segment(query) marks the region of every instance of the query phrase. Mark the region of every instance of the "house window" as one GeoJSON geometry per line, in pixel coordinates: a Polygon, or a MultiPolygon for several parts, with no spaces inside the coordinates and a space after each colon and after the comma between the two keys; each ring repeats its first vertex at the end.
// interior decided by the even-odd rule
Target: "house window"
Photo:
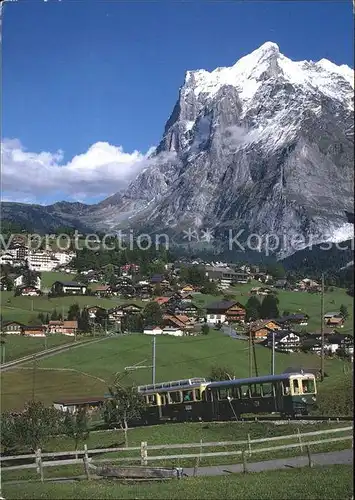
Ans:
{"type": "Polygon", "coordinates": [[[221,319],[221,315],[217,314],[216,317],[217,320],[220,320],[221,319]]]}
{"type": "Polygon", "coordinates": [[[211,321],[213,319],[215,319],[215,315],[213,314],[211,314],[210,317],[211,321]]]}

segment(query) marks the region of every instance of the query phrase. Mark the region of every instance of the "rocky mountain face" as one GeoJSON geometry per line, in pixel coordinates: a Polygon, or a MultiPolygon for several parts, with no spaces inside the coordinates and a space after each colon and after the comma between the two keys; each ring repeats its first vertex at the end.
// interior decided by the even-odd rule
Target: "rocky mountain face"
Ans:
{"type": "Polygon", "coordinates": [[[344,210],[352,211],[353,204],[354,122],[354,71],[346,66],[338,66],[326,60],[293,62],[282,54],[275,43],[268,42],[229,68],[218,68],[211,72],[200,70],[187,72],[177,102],[165,127],[163,138],[144,169],[123,193],[119,193],[90,208],[83,209],[80,219],[82,224],[99,229],[114,230],[127,227],[148,231],[167,231],[180,242],[184,230],[210,229],[214,243],[226,241],[226,235],[243,230],[243,240],[253,233],[258,234],[264,244],[267,234],[283,238],[282,249],[275,249],[280,256],[293,253],[292,238],[304,238],[299,247],[330,240],[349,239],[354,227],[347,223],[344,210]]]}

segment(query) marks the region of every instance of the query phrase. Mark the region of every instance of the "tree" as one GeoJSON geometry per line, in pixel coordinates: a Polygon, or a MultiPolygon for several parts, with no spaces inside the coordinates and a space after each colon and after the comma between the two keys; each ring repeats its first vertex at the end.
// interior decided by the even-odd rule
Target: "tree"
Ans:
{"type": "Polygon", "coordinates": [[[208,335],[210,330],[209,326],[206,323],[202,325],[201,332],[204,335],[208,335]]]}
{"type": "Polygon", "coordinates": [[[69,321],[77,320],[79,319],[81,312],[79,304],[75,303],[76,304],[72,304],[69,308],[67,317],[69,321]]]}
{"type": "Polygon", "coordinates": [[[290,311],[288,310],[284,310],[283,312],[283,316],[290,316],[290,311]]]}
{"type": "Polygon", "coordinates": [[[236,377],[235,376],[232,370],[230,370],[226,367],[220,366],[216,366],[211,368],[210,377],[211,381],[218,381],[231,380],[236,377]]]}
{"type": "Polygon", "coordinates": [[[78,320],[78,329],[83,332],[88,333],[86,332],[90,332],[90,327],[89,314],[86,308],[85,307],[82,311],[80,316],[78,320]]]}
{"type": "Polygon", "coordinates": [[[15,418],[10,412],[6,412],[1,415],[1,432],[0,437],[1,441],[1,446],[3,449],[5,454],[10,452],[16,449],[19,445],[19,436],[15,418]]]}
{"type": "Polygon", "coordinates": [[[110,398],[105,402],[103,415],[106,423],[110,425],[118,426],[124,432],[126,448],[128,445],[128,437],[127,433],[128,429],[128,424],[133,421],[138,420],[142,415],[146,407],[145,401],[140,393],[138,393],[137,389],[133,387],[122,387],[117,380],[112,387],[109,387],[110,398]]]}
{"type": "Polygon", "coordinates": [[[16,417],[16,427],[18,434],[18,438],[21,444],[33,451],[43,446],[50,436],[59,434],[61,429],[63,416],[61,412],[52,407],[45,407],[43,403],[38,401],[30,401],[25,405],[25,410],[16,417]]]}
{"type": "Polygon", "coordinates": [[[280,279],[285,277],[285,270],[283,265],[279,262],[274,262],[276,263],[271,263],[267,265],[267,273],[271,275],[274,279],[280,279]]]}
{"type": "Polygon", "coordinates": [[[143,318],[141,314],[127,314],[129,315],[124,316],[121,321],[121,331],[124,332],[138,332],[142,333],[144,328],[144,323],[143,318]]]}
{"type": "Polygon", "coordinates": [[[162,324],[163,316],[161,308],[159,304],[155,302],[151,302],[147,304],[147,305],[144,309],[143,313],[144,321],[145,326],[159,326],[162,324]]]}
{"type": "Polygon", "coordinates": [[[56,309],[54,309],[51,314],[51,318],[50,316],[51,321],[56,321],[60,319],[60,316],[56,309]]]}
{"type": "Polygon", "coordinates": [[[245,307],[246,309],[246,314],[245,319],[247,322],[254,321],[260,318],[261,308],[261,304],[258,298],[254,296],[251,296],[248,300],[245,307]]]}
{"type": "MultiPolygon", "coordinates": [[[[203,286],[201,290],[201,293],[211,295],[216,295],[218,292],[217,284],[215,282],[207,281],[203,286]]],[[[229,296],[228,301],[230,298],[229,296]]]]}
{"type": "Polygon", "coordinates": [[[341,304],[340,309],[340,313],[344,320],[346,320],[349,316],[348,307],[343,304],[341,304]]]}
{"type": "Polygon", "coordinates": [[[64,419],[63,425],[64,433],[70,438],[74,440],[75,446],[75,451],[77,451],[79,442],[84,441],[89,437],[89,419],[85,408],[79,408],[79,410],[74,414],[67,412],[64,419]]]}
{"type": "Polygon", "coordinates": [[[279,316],[278,304],[279,302],[278,298],[275,295],[271,294],[265,296],[261,304],[260,313],[260,317],[263,319],[269,319],[278,318],[279,316]]]}

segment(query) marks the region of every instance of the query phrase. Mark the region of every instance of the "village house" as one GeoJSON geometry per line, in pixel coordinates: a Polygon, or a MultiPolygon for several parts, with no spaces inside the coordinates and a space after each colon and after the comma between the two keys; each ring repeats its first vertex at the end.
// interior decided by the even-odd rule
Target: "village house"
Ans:
{"type": "Polygon", "coordinates": [[[20,286],[22,287],[18,287],[18,295],[25,296],[39,296],[41,293],[39,289],[38,289],[34,286],[20,286]]]}
{"type": "Polygon", "coordinates": [[[229,323],[236,322],[244,322],[245,316],[246,311],[244,306],[238,302],[234,301],[221,301],[210,304],[206,307],[207,319],[207,323],[214,324],[219,324],[227,322],[229,323]]]}
{"type": "Polygon", "coordinates": [[[163,331],[161,327],[157,326],[146,326],[148,327],[144,327],[143,333],[147,335],[161,335],[163,331]]]}
{"type": "Polygon", "coordinates": [[[113,294],[112,287],[109,285],[100,285],[96,286],[94,291],[96,296],[99,297],[107,297],[112,295],[113,294]]]}
{"type": "Polygon", "coordinates": [[[140,314],[143,308],[142,307],[135,304],[126,304],[124,305],[115,307],[109,310],[108,311],[108,320],[117,324],[121,323],[122,316],[123,317],[130,314],[140,314]]]}
{"type": "Polygon", "coordinates": [[[169,326],[165,326],[163,329],[162,334],[165,335],[180,336],[184,336],[184,331],[181,329],[177,327],[169,326]]]}
{"type": "Polygon", "coordinates": [[[11,254],[7,252],[8,253],[3,253],[0,257],[0,265],[8,265],[12,266],[14,262],[14,258],[11,254]]]}
{"type": "Polygon", "coordinates": [[[252,287],[250,291],[250,295],[264,296],[272,294],[273,292],[270,288],[266,287],[252,287]]]}
{"type": "Polygon", "coordinates": [[[97,315],[98,311],[103,315],[106,314],[106,309],[102,307],[98,306],[91,306],[85,308],[88,314],[90,320],[95,320],[97,315]]]}
{"type": "Polygon", "coordinates": [[[63,412],[67,412],[73,414],[77,413],[78,409],[85,408],[89,414],[102,408],[106,400],[106,397],[86,397],[84,398],[77,398],[73,399],[57,400],[53,402],[54,408],[63,412]]]}
{"type": "Polygon", "coordinates": [[[331,327],[343,327],[344,323],[344,319],[340,312],[329,312],[324,315],[324,319],[325,323],[326,324],[331,327]]]}
{"type": "Polygon", "coordinates": [[[275,345],[275,350],[283,352],[295,352],[300,349],[301,343],[300,335],[295,332],[288,330],[276,330],[268,332],[267,337],[266,343],[268,347],[272,348],[273,341],[275,345]]]}
{"type": "Polygon", "coordinates": [[[181,301],[170,306],[170,304],[169,303],[168,312],[170,312],[176,315],[185,315],[190,318],[198,318],[199,316],[199,310],[197,306],[195,304],[191,303],[185,303],[181,301]]]}
{"type": "Polygon", "coordinates": [[[277,319],[278,324],[285,326],[288,325],[296,324],[301,326],[305,326],[308,325],[309,317],[307,314],[302,313],[298,313],[296,314],[292,314],[285,316],[283,316],[277,319]]]}
{"type": "Polygon", "coordinates": [[[2,332],[8,335],[9,334],[19,335],[22,334],[23,329],[25,325],[19,322],[15,321],[9,321],[2,324],[2,332]]]}
{"type": "Polygon", "coordinates": [[[274,331],[281,331],[282,329],[280,325],[276,321],[272,320],[259,320],[254,322],[249,325],[249,329],[252,336],[255,340],[261,341],[267,339],[269,334],[270,334],[274,331]]]}
{"type": "Polygon", "coordinates": [[[39,325],[37,326],[23,326],[22,331],[22,335],[29,337],[45,337],[46,335],[47,326],[45,325],[39,325]]]}
{"type": "Polygon", "coordinates": [[[49,320],[47,332],[50,334],[61,334],[69,336],[75,336],[76,333],[78,329],[78,322],[75,320],[71,320],[57,321],[51,320],[50,322],[49,320]]]}
{"type": "Polygon", "coordinates": [[[163,325],[181,329],[182,331],[189,330],[193,329],[194,325],[194,323],[191,319],[186,316],[182,315],[171,315],[167,314],[163,316],[163,325]]]}
{"type": "Polygon", "coordinates": [[[85,294],[87,290],[87,286],[73,281],[63,282],[65,281],[57,281],[52,284],[52,285],[51,289],[52,293],[56,294],[65,295],[65,294],[70,295],[85,295],[85,294]]]}
{"type": "MultiPolygon", "coordinates": [[[[25,277],[22,273],[14,278],[14,286],[16,287],[20,287],[24,285],[25,277]]],[[[33,286],[39,290],[41,289],[41,278],[38,274],[35,279],[35,282],[33,286]]]]}
{"type": "Polygon", "coordinates": [[[38,250],[34,251],[30,250],[27,258],[28,268],[31,270],[41,272],[49,271],[53,271],[57,267],[59,266],[60,262],[54,255],[54,253],[43,250],[38,250]]]}
{"type": "Polygon", "coordinates": [[[154,300],[154,302],[158,303],[161,306],[165,305],[170,301],[170,297],[166,297],[165,296],[161,297],[156,297],[154,300]]]}
{"type": "Polygon", "coordinates": [[[321,291],[321,287],[320,284],[315,281],[308,278],[305,278],[300,281],[297,284],[298,289],[302,291],[313,291],[318,292],[316,291],[321,291]]]}

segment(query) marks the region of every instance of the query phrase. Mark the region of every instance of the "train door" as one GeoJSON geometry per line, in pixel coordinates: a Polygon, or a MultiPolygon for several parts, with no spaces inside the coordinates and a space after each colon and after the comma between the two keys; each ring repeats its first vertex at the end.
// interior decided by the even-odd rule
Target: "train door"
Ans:
{"type": "Polygon", "coordinates": [[[206,402],[205,412],[204,419],[207,420],[217,420],[218,418],[218,400],[216,394],[214,394],[212,390],[208,388],[204,391],[204,399],[206,402]]]}
{"type": "Polygon", "coordinates": [[[275,411],[278,412],[283,412],[283,397],[282,384],[281,382],[277,382],[274,384],[275,398],[275,411]]]}

